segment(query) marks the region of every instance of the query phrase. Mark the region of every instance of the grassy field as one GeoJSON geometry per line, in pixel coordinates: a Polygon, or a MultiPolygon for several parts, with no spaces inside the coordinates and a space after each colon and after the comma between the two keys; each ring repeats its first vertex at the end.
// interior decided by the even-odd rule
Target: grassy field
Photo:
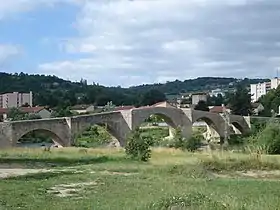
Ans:
{"type": "Polygon", "coordinates": [[[222,209],[255,210],[280,209],[280,186],[278,181],[280,177],[280,156],[265,156],[224,153],[187,153],[172,149],[153,149],[152,158],[148,163],[137,162],[127,159],[122,149],[90,149],[66,148],[64,149],[55,149],[50,152],[46,152],[41,149],[15,149],[0,152],[0,174],[6,170],[17,169],[24,171],[31,168],[45,170],[19,176],[0,178],[0,209],[35,209],[62,209],[69,210],[73,209],[116,210],[130,210],[168,209],[172,210],[187,209],[210,209],[217,210],[222,209]]]}

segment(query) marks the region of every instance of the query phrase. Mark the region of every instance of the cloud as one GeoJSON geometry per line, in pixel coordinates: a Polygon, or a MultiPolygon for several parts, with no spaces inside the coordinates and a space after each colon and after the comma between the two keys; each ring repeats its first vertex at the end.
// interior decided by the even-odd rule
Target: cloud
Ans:
{"type": "Polygon", "coordinates": [[[2,65],[12,58],[13,58],[19,55],[20,53],[21,55],[21,50],[18,46],[10,45],[1,45],[0,43],[0,65],[2,65]]]}
{"type": "Polygon", "coordinates": [[[32,10],[38,7],[43,6],[54,6],[55,4],[62,3],[80,4],[85,1],[83,0],[11,0],[7,1],[3,0],[0,0],[0,21],[17,14],[23,12],[27,12],[32,10]]]}
{"type": "Polygon", "coordinates": [[[275,68],[279,66],[280,38],[280,27],[277,21],[280,17],[280,2],[273,0],[151,0],[136,0],[132,1],[124,0],[91,0],[83,3],[74,25],[78,33],[77,37],[66,37],[61,44],[61,49],[70,58],[64,60],[41,64],[38,71],[45,73],[52,73],[60,76],[69,75],[74,79],[84,78],[107,85],[122,85],[126,86],[134,84],[150,83],[167,80],[191,78],[201,76],[268,77],[274,76],[275,68]],[[79,55],[81,59],[71,59],[72,54],[79,55]]]}

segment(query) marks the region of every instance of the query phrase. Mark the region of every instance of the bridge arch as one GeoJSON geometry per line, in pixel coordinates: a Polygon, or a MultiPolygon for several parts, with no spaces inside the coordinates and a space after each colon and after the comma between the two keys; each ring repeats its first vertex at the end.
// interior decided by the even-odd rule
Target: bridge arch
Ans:
{"type": "Polygon", "coordinates": [[[131,128],[133,130],[138,127],[147,119],[152,115],[157,115],[164,119],[167,124],[171,127],[177,129],[175,128],[180,128],[182,131],[182,135],[186,138],[187,138],[191,137],[192,133],[192,124],[190,120],[181,109],[165,107],[146,107],[148,108],[143,108],[133,109],[131,112],[132,119],[131,128]]]}
{"type": "Polygon", "coordinates": [[[49,130],[45,128],[33,128],[35,129],[30,129],[25,131],[18,134],[17,134],[13,140],[13,145],[16,145],[20,139],[21,139],[25,136],[34,132],[36,133],[43,134],[47,137],[50,137],[54,143],[60,146],[68,146],[67,142],[64,141],[63,137],[62,137],[57,133],[55,131],[49,130]]]}
{"type": "Polygon", "coordinates": [[[119,142],[120,146],[125,146],[125,142],[127,134],[130,133],[130,129],[120,112],[112,112],[110,113],[104,113],[92,115],[86,115],[76,116],[71,118],[71,125],[72,139],[76,139],[77,136],[81,134],[90,127],[96,125],[103,127],[107,132],[119,142]]]}
{"type": "Polygon", "coordinates": [[[217,137],[216,134],[217,134],[219,138],[223,138],[224,137],[224,133],[225,125],[222,121],[218,122],[206,116],[205,117],[201,117],[197,119],[195,120],[197,121],[193,121],[193,124],[200,121],[204,121],[207,125],[207,134],[208,134],[213,137],[217,137]]]}
{"type": "Polygon", "coordinates": [[[230,115],[230,124],[239,131],[242,135],[246,135],[250,133],[251,131],[251,129],[247,121],[246,121],[244,116],[234,115],[230,115]]]}
{"type": "Polygon", "coordinates": [[[213,138],[219,138],[222,142],[225,136],[225,121],[221,115],[220,114],[202,111],[197,110],[193,110],[192,113],[192,123],[194,123],[200,120],[205,122],[207,125],[207,132],[205,133],[205,137],[208,141],[209,140],[213,138]]]}
{"type": "Polygon", "coordinates": [[[241,123],[237,121],[234,121],[230,123],[235,127],[233,128],[235,128],[243,135],[245,135],[249,133],[250,133],[250,129],[249,126],[241,122],[241,123]]]}

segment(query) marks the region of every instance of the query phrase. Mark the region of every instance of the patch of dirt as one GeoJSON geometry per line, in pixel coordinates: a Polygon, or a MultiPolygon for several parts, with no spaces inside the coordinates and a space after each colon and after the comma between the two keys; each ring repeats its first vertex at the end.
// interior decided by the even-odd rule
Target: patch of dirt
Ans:
{"type": "MultiPolygon", "coordinates": [[[[9,165],[3,166],[5,165],[0,165],[0,179],[2,179],[12,177],[23,176],[28,174],[45,173],[50,172],[55,173],[68,172],[72,172],[76,174],[83,173],[86,171],[78,170],[60,169],[32,169],[17,167],[13,167],[9,165]]],[[[13,166],[15,166],[14,164],[13,166]]]]}
{"type": "Polygon", "coordinates": [[[79,194],[78,193],[84,190],[85,190],[86,187],[90,187],[100,185],[105,183],[99,183],[96,181],[92,181],[94,182],[83,182],[79,183],[63,184],[57,185],[53,187],[46,191],[49,192],[47,193],[53,194],[59,197],[78,197],[79,194]]]}
{"type": "Polygon", "coordinates": [[[36,173],[49,172],[49,170],[41,169],[31,169],[15,168],[0,168],[0,179],[2,179],[10,177],[22,176],[28,174],[36,173]]]}
{"type": "Polygon", "coordinates": [[[273,170],[269,171],[259,170],[251,170],[249,171],[238,171],[231,173],[226,174],[224,173],[214,173],[214,175],[215,177],[224,178],[244,177],[250,178],[263,179],[268,179],[279,178],[280,176],[280,170],[273,170]]]}
{"type": "Polygon", "coordinates": [[[123,172],[118,172],[110,171],[104,170],[106,171],[95,172],[97,171],[92,171],[89,173],[96,174],[94,173],[99,173],[103,175],[119,175],[126,176],[137,175],[138,173],[123,172]]]}

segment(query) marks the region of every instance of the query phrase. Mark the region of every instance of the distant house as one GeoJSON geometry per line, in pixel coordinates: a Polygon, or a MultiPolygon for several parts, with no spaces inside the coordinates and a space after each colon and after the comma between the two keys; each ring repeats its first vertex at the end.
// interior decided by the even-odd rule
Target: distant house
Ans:
{"type": "MultiPolygon", "coordinates": [[[[21,111],[25,113],[31,114],[35,114],[39,115],[42,119],[49,118],[51,117],[51,113],[46,107],[42,107],[36,106],[38,107],[23,107],[17,108],[21,111]]],[[[10,109],[8,108],[0,108],[0,121],[4,121],[8,119],[7,116],[10,109]]]]}
{"type": "Polygon", "coordinates": [[[197,103],[200,101],[207,101],[207,95],[209,94],[202,92],[200,93],[195,93],[191,94],[192,104],[193,105],[199,104],[197,103]]]}
{"type": "Polygon", "coordinates": [[[71,112],[75,112],[80,114],[87,113],[95,111],[95,107],[96,106],[92,105],[80,104],[82,105],[77,105],[73,106],[70,108],[71,112]]]}
{"type": "Polygon", "coordinates": [[[253,113],[253,114],[258,115],[260,115],[258,114],[264,110],[264,106],[260,103],[252,103],[253,113]]]}

